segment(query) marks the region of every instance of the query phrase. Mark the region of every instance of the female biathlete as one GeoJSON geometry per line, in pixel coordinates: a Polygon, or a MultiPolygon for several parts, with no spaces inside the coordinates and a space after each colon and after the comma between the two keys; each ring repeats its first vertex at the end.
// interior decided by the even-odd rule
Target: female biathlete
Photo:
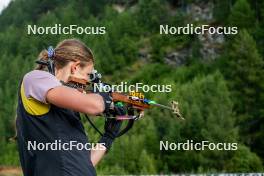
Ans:
{"type": "Polygon", "coordinates": [[[34,70],[26,74],[21,81],[18,96],[17,118],[16,122],[18,145],[20,160],[24,176],[83,176],[96,175],[94,167],[102,158],[111,145],[114,139],[120,130],[121,122],[116,120],[107,121],[105,124],[105,130],[104,134],[96,145],[95,149],[87,150],[87,146],[79,151],[80,147],[68,147],[72,144],[80,144],[87,145],[89,143],[83,126],[80,120],[80,116],[79,112],[92,115],[100,114],[114,108],[118,115],[124,115],[126,110],[113,107],[112,99],[109,93],[93,93],[85,94],[73,88],[68,87],[61,83],[67,83],[70,76],[83,79],[89,80],[89,76],[92,72],[94,67],[94,58],[91,50],[78,40],[74,39],[69,39],[60,42],[54,50],[45,50],[41,52],[38,60],[42,62],[52,61],[53,64],[46,66],[41,64],[34,70]],[[52,75],[50,68],[48,72],[46,68],[54,65],[54,72],[52,75]]]}

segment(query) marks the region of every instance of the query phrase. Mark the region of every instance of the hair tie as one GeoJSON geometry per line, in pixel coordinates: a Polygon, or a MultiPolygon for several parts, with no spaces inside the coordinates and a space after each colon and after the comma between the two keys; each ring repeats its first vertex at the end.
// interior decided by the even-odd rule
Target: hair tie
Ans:
{"type": "Polygon", "coordinates": [[[55,51],[52,46],[49,46],[48,49],[48,58],[53,58],[55,55],[55,51]]]}

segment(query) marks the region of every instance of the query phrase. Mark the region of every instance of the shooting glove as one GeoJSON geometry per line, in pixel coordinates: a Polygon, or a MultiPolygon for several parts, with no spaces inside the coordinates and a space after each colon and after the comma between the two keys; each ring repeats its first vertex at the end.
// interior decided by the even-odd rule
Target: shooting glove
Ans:
{"type": "MultiPolygon", "coordinates": [[[[101,90],[93,84],[92,87],[93,87],[92,89],[93,93],[97,93],[97,94],[101,95],[104,101],[105,108],[104,113],[107,113],[105,114],[109,113],[109,111],[111,108],[112,104],[112,100],[111,91],[103,91],[101,90]]],[[[103,86],[102,82],[100,85],[98,82],[98,85],[103,86]]],[[[103,87],[102,89],[104,90],[103,87]]]]}
{"type": "MultiPolygon", "coordinates": [[[[105,122],[105,123],[104,127],[105,131],[103,135],[99,141],[99,143],[101,143],[109,150],[114,140],[117,136],[118,135],[121,128],[122,122],[121,120],[117,120],[113,118],[107,118],[105,122]]],[[[121,107],[115,106],[114,108],[116,115],[120,116],[125,115],[126,115],[126,111],[125,107],[121,107]]]]}
{"type": "Polygon", "coordinates": [[[105,108],[104,113],[108,113],[111,107],[113,101],[112,100],[111,94],[107,92],[98,92],[98,94],[102,96],[104,102],[105,108]]]}

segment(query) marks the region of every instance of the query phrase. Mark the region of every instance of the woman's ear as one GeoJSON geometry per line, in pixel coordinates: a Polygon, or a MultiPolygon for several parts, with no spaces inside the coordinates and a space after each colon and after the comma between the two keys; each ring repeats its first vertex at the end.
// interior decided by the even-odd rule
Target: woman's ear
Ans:
{"type": "Polygon", "coordinates": [[[75,61],[77,62],[73,62],[73,64],[71,66],[71,74],[73,74],[79,69],[80,65],[80,61],[75,61]]]}

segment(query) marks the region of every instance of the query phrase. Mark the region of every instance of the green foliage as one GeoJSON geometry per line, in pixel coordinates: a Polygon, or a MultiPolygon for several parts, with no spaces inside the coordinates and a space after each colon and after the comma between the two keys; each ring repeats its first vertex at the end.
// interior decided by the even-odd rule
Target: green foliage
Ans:
{"type": "Polygon", "coordinates": [[[237,0],[233,7],[229,16],[229,23],[230,25],[238,27],[238,29],[245,28],[246,28],[250,29],[254,27],[255,23],[255,19],[254,12],[251,8],[249,2],[248,4],[247,0],[237,0]]]}
{"type": "MultiPolygon", "coordinates": [[[[237,99],[237,109],[239,113],[243,113],[251,111],[253,107],[258,109],[262,106],[257,104],[262,102],[255,101],[260,97],[259,92],[261,95],[261,90],[263,90],[263,84],[261,80],[263,80],[263,67],[264,63],[262,59],[257,50],[256,43],[254,40],[246,30],[242,30],[238,36],[233,40],[231,45],[228,60],[228,78],[233,82],[229,81],[233,89],[237,99]]],[[[254,112],[258,112],[255,109],[254,112]]]]}
{"type": "Polygon", "coordinates": [[[1,165],[7,166],[10,165],[19,165],[18,155],[17,146],[15,141],[10,141],[4,144],[5,151],[1,154],[0,166],[1,165]]]}
{"type": "Polygon", "coordinates": [[[175,50],[178,50],[183,48],[190,43],[191,39],[190,37],[185,35],[175,36],[164,36],[157,34],[159,35],[154,35],[151,39],[152,47],[151,54],[154,56],[151,58],[153,62],[163,63],[165,55],[166,56],[168,52],[169,53],[175,50]]]}
{"type": "MultiPolygon", "coordinates": [[[[152,144],[157,142],[156,134],[156,130],[153,123],[152,119],[145,119],[142,123],[136,124],[131,131],[127,135],[123,136],[119,139],[116,140],[111,150],[106,157],[102,162],[102,164],[98,166],[98,170],[100,170],[102,174],[105,167],[122,168],[125,170],[121,171],[119,169],[110,171],[113,174],[123,174],[127,173],[134,174],[142,174],[151,173],[153,174],[157,172],[156,168],[157,168],[156,162],[154,157],[151,153],[153,150],[153,146],[156,152],[156,145],[152,144]]],[[[106,171],[104,174],[108,174],[106,171]]]]}
{"type": "Polygon", "coordinates": [[[263,145],[263,133],[261,133],[264,127],[264,123],[263,119],[264,113],[263,107],[264,97],[263,90],[264,92],[264,86],[263,82],[264,76],[263,68],[264,64],[263,60],[259,54],[254,40],[246,30],[242,30],[238,36],[233,40],[230,48],[226,70],[226,77],[228,78],[230,86],[232,90],[235,106],[235,110],[238,115],[237,122],[241,127],[242,138],[246,143],[248,145],[252,146],[252,151],[257,151],[262,157],[264,154],[261,149],[263,145]]]}
{"type": "Polygon", "coordinates": [[[26,0],[28,1],[22,0],[16,0],[15,2],[11,1],[8,7],[4,10],[0,16],[1,26],[0,31],[2,31],[12,25],[14,25],[17,27],[23,27],[24,24],[29,21],[37,21],[41,16],[49,11],[53,10],[55,8],[59,5],[64,5],[62,4],[67,3],[67,0],[66,1],[54,0],[53,1],[47,0],[26,0]]]}
{"type": "Polygon", "coordinates": [[[215,3],[214,11],[214,15],[217,20],[222,23],[226,22],[227,18],[226,18],[229,14],[230,12],[231,0],[216,0],[215,3]]]}
{"type": "Polygon", "coordinates": [[[146,0],[140,0],[138,6],[139,6],[138,9],[137,17],[140,25],[143,27],[148,31],[149,30],[154,32],[158,32],[160,23],[161,24],[166,24],[167,21],[168,23],[168,11],[164,5],[164,1],[158,0],[154,0],[150,1],[146,0]]]}
{"type": "MultiPolygon", "coordinates": [[[[55,46],[60,41],[67,38],[79,38],[91,48],[95,56],[95,68],[104,74],[103,80],[113,83],[127,81],[130,85],[135,83],[172,85],[172,93],[146,93],[146,97],[164,104],[171,100],[179,101],[181,111],[186,120],[182,121],[176,120],[170,112],[156,108],[146,111],[144,118],[136,122],[132,130],[127,134],[116,140],[111,150],[97,167],[98,175],[121,174],[168,174],[190,172],[208,173],[217,172],[246,172],[263,171],[263,159],[264,115],[263,52],[263,33],[264,2],[255,9],[254,1],[237,0],[233,6],[233,0],[216,0],[214,14],[216,23],[225,26],[237,26],[240,32],[238,36],[228,38],[224,51],[220,53],[219,59],[210,63],[202,63],[198,60],[201,46],[195,36],[181,35],[159,35],[159,25],[182,26],[189,23],[184,14],[184,6],[197,2],[193,0],[178,2],[156,0],[124,1],[105,1],[79,0],[75,1],[43,0],[15,0],[0,14],[0,47],[0,103],[0,165],[19,165],[18,156],[15,143],[10,143],[8,139],[14,135],[14,122],[18,84],[25,73],[33,69],[34,62],[41,50],[51,45],[55,46]],[[106,26],[106,35],[26,35],[26,24],[35,24],[41,26],[49,26],[57,23],[65,26],[76,23],[80,26],[106,26]],[[167,140],[171,142],[185,142],[191,140],[198,142],[205,140],[212,142],[235,142],[240,144],[237,151],[160,151],[160,140],[167,140]],[[169,66],[164,63],[164,58],[167,54],[188,48],[192,50],[185,66],[177,67],[169,66]],[[138,59],[139,50],[150,54],[149,58],[138,59]],[[118,12],[111,2],[124,8],[124,12],[118,12]],[[181,3],[182,7],[178,8],[181,3]]],[[[97,142],[100,137],[84,119],[85,128],[91,142],[97,142]]],[[[95,124],[103,130],[104,119],[94,118],[95,124]]]]}
{"type": "Polygon", "coordinates": [[[262,164],[260,159],[256,154],[251,152],[247,147],[243,146],[239,146],[238,150],[235,153],[231,160],[228,162],[226,170],[235,169],[236,172],[262,172],[263,170],[262,164]]]}
{"type": "MultiPolygon", "coordinates": [[[[212,75],[204,77],[196,78],[191,82],[181,85],[176,84],[173,90],[175,90],[172,97],[178,100],[184,117],[186,118],[185,122],[178,124],[174,121],[170,120],[168,128],[163,136],[163,140],[182,142],[186,142],[188,140],[192,140],[196,142],[205,141],[216,142],[237,142],[238,136],[233,124],[234,120],[232,113],[232,103],[230,99],[226,84],[221,75],[218,72],[212,75]]],[[[205,171],[220,170],[224,170],[225,162],[229,160],[231,153],[226,151],[210,151],[206,150],[204,151],[178,151],[174,154],[175,151],[166,151],[163,155],[168,161],[169,168],[177,168],[176,172],[192,170],[197,172],[200,168],[205,171]]],[[[160,122],[157,124],[164,124],[160,122]]]]}

